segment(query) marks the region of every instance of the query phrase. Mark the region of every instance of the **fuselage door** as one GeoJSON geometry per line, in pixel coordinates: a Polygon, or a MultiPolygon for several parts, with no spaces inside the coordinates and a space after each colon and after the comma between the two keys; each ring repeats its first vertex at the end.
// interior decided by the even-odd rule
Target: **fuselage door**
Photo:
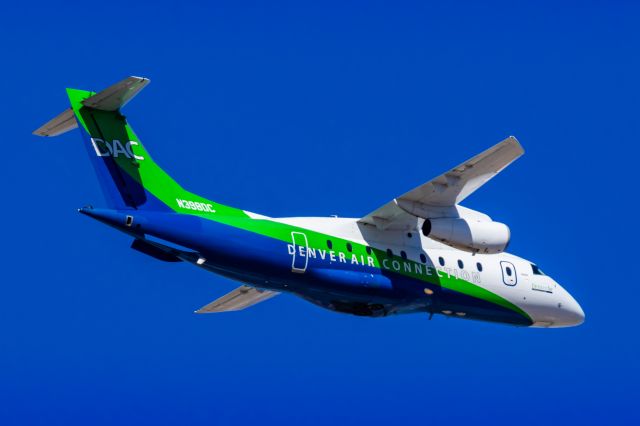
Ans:
{"type": "Polygon", "coordinates": [[[293,247],[292,253],[293,257],[292,264],[292,272],[299,273],[304,273],[306,270],[308,262],[308,241],[306,235],[303,233],[293,231],[295,232],[291,232],[293,247]]]}
{"type": "Polygon", "coordinates": [[[514,266],[511,262],[505,261],[501,261],[500,263],[502,274],[504,284],[511,286],[515,286],[517,283],[517,279],[516,270],[514,266]]]}

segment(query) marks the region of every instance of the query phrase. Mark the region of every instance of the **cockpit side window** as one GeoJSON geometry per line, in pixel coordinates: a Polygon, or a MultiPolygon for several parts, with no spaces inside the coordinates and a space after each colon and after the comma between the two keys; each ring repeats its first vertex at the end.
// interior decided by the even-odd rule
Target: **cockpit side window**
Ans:
{"type": "Polygon", "coordinates": [[[545,275],[540,268],[536,265],[535,264],[531,264],[533,273],[535,275],[540,275],[544,276],[545,275]]]}

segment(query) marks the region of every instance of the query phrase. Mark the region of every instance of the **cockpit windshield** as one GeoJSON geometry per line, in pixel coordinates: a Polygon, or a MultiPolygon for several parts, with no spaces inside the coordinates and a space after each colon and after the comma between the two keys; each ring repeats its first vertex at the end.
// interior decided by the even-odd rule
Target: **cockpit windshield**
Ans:
{"type": "Polygon", "coordinates": [[[535,275],[542,275],[542,276],[546,275],[537,265],[533,264],[531,264],[533,273],[535,275]]]}

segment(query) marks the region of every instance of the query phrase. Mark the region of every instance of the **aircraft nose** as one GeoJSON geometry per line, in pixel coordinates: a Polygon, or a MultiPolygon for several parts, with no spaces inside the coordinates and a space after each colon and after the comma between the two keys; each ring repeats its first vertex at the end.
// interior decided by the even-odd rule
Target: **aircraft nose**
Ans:
{"type": "Polygon", "coordinates": [[[560,311],[559,320],[554,325],[558,327],[568,327],[580,325],[585,321],[585,313],[579,304],[566,290],[563,299],[558,305],[559,311],[560,311]]]}

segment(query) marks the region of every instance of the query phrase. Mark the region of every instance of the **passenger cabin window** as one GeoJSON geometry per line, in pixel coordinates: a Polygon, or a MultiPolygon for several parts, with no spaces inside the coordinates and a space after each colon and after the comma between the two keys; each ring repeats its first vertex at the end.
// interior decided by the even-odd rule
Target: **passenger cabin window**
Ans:
{"type": "Polygon", "coordinates": [[[352,252],[352,247],[351,243],[347,243],[346,246],[346,247],[348,251],[348,252],[352,252]]]}
{"type": "Polygon", "coordinates": [[[367,246],[366,249],[367,254],[371,255],[372,254],[372,250],[371,247],[367,246]]]}
{"type": "Polygon", "coordinates": [[[331,240],[327,240],[327,247],[330,249],[332,249],[332,242],[331,240]]]}
{"type": "Polygon", "coordinates": [[[533,273],[535,275],[540,275],[544,276],[545,275],[540,268],[536,265],[535,264],[531,264],[533,273]]]}
{"type": "Polygon", "coordinates": [[[457,263],[460,269],[464,269],[464,265],[462,261],[460,260],[458,260],[457,263]]]}
{"type": "Polygon", "coordinates": [[[402,259],[406,259],[405,260],[407,259],[407,255],[405,251],[401,251],[401,255],[402,259]]]}
{"type": "Polygon", "coordinates": [[[478,262],[476,265],[477,266],[477,270],[480,272],[482,272],[483,266],[482,268],[482,264],[478,262]]]}
{"type": "Polygon", "coordinates": [[[439,263],[441,266],[445,266],[445,261],[443,257],[439,257],[439,263]]]}
{"type": "Polygon", "coordinates": [[[389,258],[393,257],[393,253],[391,249],[387,249],[387,252],[386,250],[387,255],[389,258]]]}
{"type": "Polygon", "coordinates": [[[420,259],[422,263],[426,263],[427,259],[426,260],[426,255],[424,253],[420,253],[420,259]]]}

